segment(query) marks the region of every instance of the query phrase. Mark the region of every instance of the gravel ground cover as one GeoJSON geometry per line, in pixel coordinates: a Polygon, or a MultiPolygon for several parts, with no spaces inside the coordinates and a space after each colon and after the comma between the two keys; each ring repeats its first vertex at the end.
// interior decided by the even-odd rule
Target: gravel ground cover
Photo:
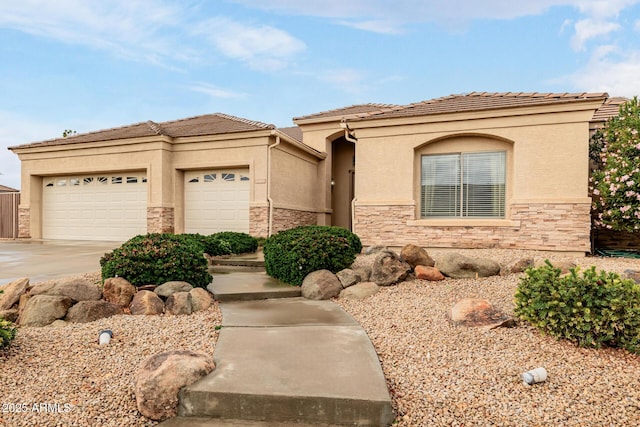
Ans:
{"type": "MultiPolygon", "coordinates": [[[[514,295],[520,275],[471,280],[447,280],[440,282],[411,281],[383,289],[377,294],[362,301],[335,300],[360,322],[369,335],[379,355],[398,417],[397,426],[640,426],[640,389],[637,385],[640,372],[640,357],[621,350],[612,349],[588,350],[540,334],[537,330],[520,322],[517,327],[490,330],[453,326],[446,315],[456,301],[465,297],[484,297],[504,311],[512,314],[514,295]],[[530,386],[522,384],[521,373],[539,366],[545,367],[550,375],[547,382],[530,386]]],[[[0,353],[0,426],[152,426],[158,424],[137,413],[133,388],[133,376],[142,361],[150,355],[167,350],[185,349],[212,354],[218,337],[214,326],[221,323],[220,308],[215,304],[208,310],[187,316],[117,316],[85,324],[76,324],[58,328],[21,328],[10,350],[0,353]],[[98,332],[110,328],[115,335],[108,346],[97,345],[98,332]],[[16,412],[18,405],[27,411],[16,412]]],[[[583,266],[595,265],[600,269],[621,272],[629,268],[640,269],[640,259],[563,257],[583,266]]],[[[458,250],[465,255],[487,257],[503,263],[525,256],[544,257],[538,252],[494,250],[458,250]]],[[[436,261],[443,252],[429,251],[436,261]]],[[[357,262],[368,262],[366,256],[357,262]]]]}
{"type": "Polygon", "coordinates": [[[137,410],[134,392],[134,375],[143,360],[154,354],[168,350],[185,349],[212,355],[218,334],[214,327],[221,324],[221,314],[215,302],[209,309],[186,316],[141,316],[121,315],[83,324],[71,324],[61,327],[21,328],[8,351],[0,352],[0,426],[54,426],[59,427],[82,426],[152,426],[158,423],[142,416],[137,410]],[[98,346],[98,333],[105,329],[113,330],[113,338],[108,345],[98,346]]]}
{"type": "MultiPolygon", "coordinates": [[[[382,289],[379,293],[362,301],[344,300],[336,301],[359,321],[370,337],[379,355],[398,418],[397,426],[640,426],[640,390],[637,385],[640,372],[640,357],[618,349],[581,349],[570,343],[542,335],[535,329],[520,321],[516,328],[500,328],[491,330],[453,326],[447,318],[448,311],[460,298],[471,297],[485,298],[504,311],[513,315],[513,297],[521,274],[480,279],[450,280],[439,282],[413,281],[382,289]],[[545,367],[549,374],[546,382],[530,386],[523,383],[521,373],[537,367],[545,367]]],[[[605,258],[563,257],[585,267],[595,264],[597,268],[620,273],[629,268],[640,269],[640,260],[605,258]]],[[[488,257],[502,263],[525,256],[542,257],[541,253],[522,251],[490,250],[458,250],[465,255],[488,257]]],[[[441,252],[429,251],[430,256],[437,260],[441,252]]]]}

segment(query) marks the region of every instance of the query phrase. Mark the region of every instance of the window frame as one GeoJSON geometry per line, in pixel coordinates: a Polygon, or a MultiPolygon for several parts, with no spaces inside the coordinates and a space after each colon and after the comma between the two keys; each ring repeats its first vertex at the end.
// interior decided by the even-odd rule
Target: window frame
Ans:
{"type": "MultiPolygon", "coordinates": [[[[508,150],[500,149],[485,150],[438,153],[423,153],[419,155],[419,182],[418,195],[419,199],[418,216],[419,220],[441,219],[464,220],[503,220],[507,218],[508,180],[508,150]],[[424,181],[428,179],[437,179],[437,177],[426,173],[425,168],[429,166],[425,163],[425,159],[433,159],[432,166],[453,166],[453,179],[450,175],[442,180],[444,189],[439,190],[440,194],[432,193],[431,198],[442,197],[449,200],[448,204],[429,209],[424,181]],[[498,162],[499,166],[497,169],[474,169],[470,172],[471,159],[475,157],[480,158],[496,155],[494,160],[489,157],[489,161],[498,162]],[[468,178],[472,175],[481,176],[486,180],[490,179],[489,183],[479,183],[473,185],[481,187],[475,190],[476,197],[470,199],[469,183],[468,178]],[[483,206],[482,193],[487,193],[487,189],[481,186],[502,186],[497,196],[492,193],[488,195],[495,200],[488,206],[483,206]],[[475,208],[476,215],[469,215],[469,211],[475,208]],[[491,212],[496,212],[496,214],[482,214],[482,211],[491,212]],[[490,172],[491,177],[487,178],[486,170],[490,172]],[[447,190],[447,183],[453,190],[447,190]],[[492,178],[498,182],[491,182],[492,178]]],[[[486,159],[484,163],[478,162],[474,167],[486,163],[486,159]]],[[[433,191],[437,191],[436,185],[432,185],[433,191]]]]}

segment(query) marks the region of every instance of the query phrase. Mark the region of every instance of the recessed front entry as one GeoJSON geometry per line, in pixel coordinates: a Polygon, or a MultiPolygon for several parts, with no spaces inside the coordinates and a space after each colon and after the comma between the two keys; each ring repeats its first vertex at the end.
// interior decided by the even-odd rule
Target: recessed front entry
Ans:
{"type": "Polygon", "coordinates": [[[350,230],[352,228],[351,213],[351,203],[354,197],[355,177],[355,147],[354,143],[347,141],[343,136],[332,143],[332,172],[331,189],[332,211],[332,225],[346,228],[350,230]]]}
{"type": "Polygon", "coordinates": [[[240,169],[216,169],[185,172],[185,233],[198,233],[206,235],[221,231],[249,232],[249,213],[250,179],[248,167],[240,169]]]}

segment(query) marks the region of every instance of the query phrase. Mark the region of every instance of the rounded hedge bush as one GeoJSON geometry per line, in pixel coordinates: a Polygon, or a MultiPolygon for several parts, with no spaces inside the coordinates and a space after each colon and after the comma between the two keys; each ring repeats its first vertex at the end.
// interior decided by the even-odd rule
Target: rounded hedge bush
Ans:
{"type": "Polygon", "coordinates": [[[100,259],[103,280],[112,277],[123,277],[135,286],[141,286],[149,284],[161,284],[168,281],[185,281],[197,287],[205,287],[212,281],[207,268],[207,263],[203,255],[205,247],[198,238],[188,235],[181,235],[153,233],[134,237],[100,259]]]}
{"type": "Polygon", "coordinates": [[[216,238],[226,242],[230,245],[231,253],[236,254],[249,253],[256,252],[258,245],[258,240],[246,233],[229,231],[219,232],[212,235],[216,238]]]}
{"type": "Polygon", "coordinates": [[[362,249],[362,245],[357,235],[343,228],[331,226],[302,226],[280,232],[268,238],[265,242],[263,250],[266,270],[269,275],[290,284],[299,286],[307,274],[317,270],[326,269],[335,273],[350,266],[354,261],[356,256],[362,249]]]}
{"type": "Polygon", "coordinates": [[[630,279],[621,279],[618,274],[604,271],[597,272],[593,266],[579,274],[577,269],[572,269],[569,274],[561,276],[561,270],[554,267],[548,260],[546,266],[526,270],[526,275],[522,277],[515,295],[515,314],[551,336],[567,339],[583,347],[593,347],[598,348],[602,346],[621,347],[635,353],[640,353],[640,286],[630,279]]]}
{"type": "Polygon", "coordinates": [[[187,239],[191,239],[203,246],[203,251],[209,255],[214,256],[229,255],[233,253],[232,247],[230,243],[223,239],[219,238],[215,235],[187,234],[183,234],[179,235],[187,239]]]}

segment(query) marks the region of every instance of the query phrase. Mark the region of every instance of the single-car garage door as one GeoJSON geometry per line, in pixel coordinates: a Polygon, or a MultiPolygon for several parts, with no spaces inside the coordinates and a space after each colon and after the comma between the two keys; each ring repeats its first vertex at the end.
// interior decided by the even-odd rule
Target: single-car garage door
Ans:
{"type": "Polygon", "coordinates": [[[50,239],[124,241],[138,234],[146,234],[147,188],[146,175],[142,172],[131,173],[49,177],[43,178],[43,238],[50,239]]]}
{"type": "Polygon", "coordinates": [[[194,171],[185,171],[185,232],[190,233],[198,233],[206,235],[221,231],[249,232],[249,204],[250,184],[249,169],[222,169],[218,170],[194,171]]]}

